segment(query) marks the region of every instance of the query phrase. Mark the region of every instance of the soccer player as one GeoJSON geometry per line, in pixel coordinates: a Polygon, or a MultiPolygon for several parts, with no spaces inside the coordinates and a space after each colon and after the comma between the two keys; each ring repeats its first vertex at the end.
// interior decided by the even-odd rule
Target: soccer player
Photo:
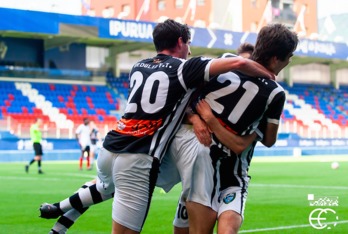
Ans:
{"type": "Polygon", "coordinates": [[[81,151],[81,153],[79,161],[79,167],[81,171],[83,168],[83,160],[86,153],[87,165],[87,170],[89,170],[91,169],[90,164],[90,160],[91,140],[91,129],[89,125],[90,124],[90,120],[88,118],[84,118],[83,120],[83,124],[80,124],[77,128],[75,134],[79,144],[81,151]]]}
{"type": "Polygon", "coordinates": [[[241,56],[245,58],[250,58],[254,50],[254,45],[253,45],[249,43],[245,42],[246,43],[242,43],[237,49],[237,55],[241,56]]]}
{"type": "MultiPolygon", "coordinates": [[[[211,131],[207,125],[198,115],[193,113],[189,107],[182,125],[175,136],[169,149],[168,155],[162,163],[161,170],[171,175],[170,177],[160,174],[157,184],[163,187],[167,187],[166,191],[170,190],[172,186],[180,181],[182,182],[182,193],[179,200],[175,217],[173,222],[174,228],[174,234],[189,234],[189,227],[187,211],[185,203],[186,200],[196,200],[205,205],[204,209],[211,206],[207,198],[211,196],[211,192],[206,190],[203,193],[197,192],[201,186],[206,187],[208,182],[212,183],[213,172],[208,170],[204,170],[205,167],[211,167],[211,161],[208,148],[212,142],[211,135],[211,131]],[[198,180],[199,177],[199,182],[196,182],[198,189],[193,188],[191,182],[193,179],[198,180]],[[176,166],[179,170],[175,169],[171,163],[175,162],[176,166]],[[184,167],[184,171],[179,169],[184,167]]],[[[234,145],[230,145],[232,151],[242,152],[248,145],[250,145],[257,135],[255,133],[242,137],[235,135],[230,136],[233,141],[234,145]]],[[[191,227],[191,232],[202,233],[212,233],[213,225],[215,218],[211,218],[211,223],[207,222],[200,223],[198,227],[191,227]]],[[[249,59],[255,47],[249,43],[242,43],[237,50],[238,55],[249,59]]],[[[212,217],[216,217],[216,212],[209,210],[211,212],[204,214],[212,217]]]]}
{"type": "Polygon", "coordinates": [[[91,140],[90,155],[90,169],[92,169],[94,164],[95,156],[97,154],[99,147],[98,145],[101,141],[101,136],[99,130],[96,125],[94,121],[90,121],[90,124],[89,124],[91,131],[90,136],[91,140]]]}
{"type": "MultiPolygon", "coordinates": [[[[191,94],[195,88],[211,77],[235,69],[246,72],[250,75],[260,74],[258,70],[250,64],[246,66],[245,59],[240,57],[218,59],[214,60],[200,57],[196,57],[186,60],[190,52],[190,32],[187,26],[178,23],[172,20],[167,20],[163,23],[158,23],[153,32],[154,43],[158,54],[154,57],[140,61],[134,65],[130,73],[130,92],[124,116],[118,121],[115,129],[109,132],[106,137],[97,161],[98,169],[97,187],[99,192],[109,194],[111,190],[115,191],[112,216],[113,220],[113,233],[139,233],[145,221],[158,174],[160,163],[172,138],[179,127],[191,94]]],[[[271,77],[269,73],[265,73],[266,77],[271,77]]]]}
{"type": "Polygon", "coordinates": [[[30,130],[30,135],[33,146],[35,157],[26,165],[25,166],[25,170],[28,174],[30,165],[37,161],[38,165],[38,172],[39,174],[43,174],[43,172],[41,168],[41,164],[43,152],[41,143],[42,137],[42,132],[41,127],[42,123],[42,119],[38,118],[37,118],[34,124],[31,125],[30,130]]]}
{"type": "MultiPolygon", "coordinates": [[[[197,57],[186,60],[190,52],[190,32],[187,26],[169,19],[155,27],[153,34],[154,42],[158,56],[140,61],[134,65],[130,73],[130,92],[124,116],[117,123],[116,128],[108,133],[103,144],[104,148],[100,151],[97,162],[98,167],[97,190],[104,195],[109,195],[116,191],[114,198],[112,215],[113,219],[113,233],[140,233],[150,205],[151,198],[156,181],[160,163],[171,139],[180,125],[186,107],[190,97],[195,88],[213,76],[235,69],[245,72],[252,76],[261,76],[272,78],[268,71],[258,64],[249,60],[239,57],[232,58],[212,59],[197,57]]],[[[59,210],[66,211],[67,207],[60,206],[59,210]]]]}
{"type": "MultiPolygon", "coordinates": [[[[196,106],[197,111],[213,133],[213,142],[210,147],[209,152],[212,164],[196,163],[193,172],[189,176],[191,182],[190,195],[186,200],[186,206],[188,213],[190,233],[210,233],[213,229],[216,217],[218,221],[218,233],[237,233],[242,223],[248,186],[250,178],[248,172],[253,153],[257,140],[261,141],[265,146],[270,147],[276,142],[279,121],[285,101],[285,93],[283,89],[276,81],[260,78],[256,79],[239,72],[234,71],[225,73],[211,79],[202,91],[201,99],[196,106]],[[244,141],[239,142],[235,135],[243,136],[244,141]],[[206,186],[201,186],[204,180],[206,186]]],[[[276,75],[289,64],[298,43],[297,35],[281,24],[272,24],[264,27],[260,32],[251,58],[264,66],[270,71],[276,75]]],[[[223,56],[234,56],[226,54],[223,56]]]]}

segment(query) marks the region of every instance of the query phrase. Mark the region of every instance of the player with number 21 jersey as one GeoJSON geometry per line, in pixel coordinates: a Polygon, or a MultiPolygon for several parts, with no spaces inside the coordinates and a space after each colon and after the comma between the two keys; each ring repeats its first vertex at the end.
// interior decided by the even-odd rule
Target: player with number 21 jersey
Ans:
{"type": "MultiPolygon", "coordinates": [[[[255,132],[262,138],[264,133],[258,127],[260,123],[261,119],[278,125],[285,101],[285,93],[283,88],[275,81],[268,79],[251,77],[237,71],[233,71],[212,78],[202,91],[202,95],[211,108],[213,112],[223,126],[231,132],[241,136],[248,135],[255,132]]],[[[253,153],[256,141],[239,155],[235,155],[232,151],[222,145],[217,138],[213,135],[213,144],[222,150],[213,152],[220,154],[213,156],[221,159],[220,174],[220,191],[230,186],[243,186],[248,179],[248,170],[253,153]]],[[[235,55],[225,53],[223,57],[229,57],[235,55]]]]}

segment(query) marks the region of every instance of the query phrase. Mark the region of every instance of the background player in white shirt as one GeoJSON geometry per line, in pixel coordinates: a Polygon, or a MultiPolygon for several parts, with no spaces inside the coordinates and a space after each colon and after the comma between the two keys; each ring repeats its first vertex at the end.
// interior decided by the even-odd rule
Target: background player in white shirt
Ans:
{"type": "Polygon", "coordinates": [[[91,140],[91,129],[89,125],[90,124],[90,120],[88,118],[84,118],[83,120],[83,124],[80,124],[77,128],[75,134],[79,144],[81,150],[81,154],[79,160],[79,167],[81,171],[83,167],[83,160],[86,153],[87,164],[87,168],[89,171],[90,167],[90,160],[91,140]]]}
{"type": "Polygon", "coordinates": [[[90,137],[91,141],[90,154],[90,169],[94,168],[93,167],[95,158],[101,146],[102,142],[101,134],[100,134],[99,130],[96,125],[94,121],[90,121],[89,125],[90,129],[90,137]]]}

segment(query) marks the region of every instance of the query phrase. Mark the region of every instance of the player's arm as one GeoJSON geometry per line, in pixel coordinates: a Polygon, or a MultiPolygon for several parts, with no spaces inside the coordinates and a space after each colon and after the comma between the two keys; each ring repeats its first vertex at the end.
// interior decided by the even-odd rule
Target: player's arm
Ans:
{"type": "Polygon", "coordinates": [[[280,117],[283,110],[284,105],[285,101],[285,93],[283,92],[279,92],[273,99],[263,117],[261,120],[259,125],[257,129],[258,132],[261,132],[261,138],[260,142],[267,147],[270,147],[274,145],[277,139],[279,126],[280,117]]]}
{"type": "Polygon", "coordinates": [[[262,119],[258,127],[258,128],[261,132],[263,134],[261,142],[264,146],[268,147],[272,147],[275,143],[277,139],[279,125],[274,123],[270,122],[267,121],[267,118],[263,118],[265,119],[262,119]]]}
{"type": "Polygon", "coordinates": [[[199,116],[199,115],[192,112],[191,108],[189,108],[187,112],[186,110],[185,121],[187,122],[191,124],[192,124],[194,132],[199,142],[204,145],[208,147],[211,143],[212,141],[211,136],[211,132],[208,126],[199,116]]]}
{"type": "Polygon", "coordinates": [[[196,110],[207,124],[211,130],[219,140],[223,144],[235,153],[238,154],[242,153],[252,142],[256,139],[257,135],[255,132],[249,135],[243,136],[239,136],[231,132],[221,125],[217,118],[213,114],[209,105],[205,100],[201,100],[196,106],[196,110]]]}
{"type": "Polygon", "coordinates": [[[75,137],[79,144],[80,146],[80,137],[81,129],[81,125],[79,125],[75,132],[75,137]]]}
{"type": "Polygon", "coordinates": [[[263,66],[255,61],[238,56],[234,57],[222,58],[214,59],[212,60],[210,65],[209,72],[210,77],[225,73],[232,70],[237,70],[249,76],[264,77],[274,80],[275,78],[274,74],[269,71],[263,66]]]}

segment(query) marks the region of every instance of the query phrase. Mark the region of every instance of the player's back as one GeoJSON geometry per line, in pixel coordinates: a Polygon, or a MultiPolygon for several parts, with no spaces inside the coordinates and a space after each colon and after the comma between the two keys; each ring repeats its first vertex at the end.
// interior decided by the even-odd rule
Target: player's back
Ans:
{"type": "Polygon", "coordinates": [[[285,97],[284,90],[277,82],[263,78],[250,77],[238,72],[229,72],[213,78],[206,86],[203,92],[203,95],[217,117],[234,132],[239,135],[244,135],[252,133],[256,128],[261,119],[270,105],[279,105],[279,107],[270,109],[272,110],[282,110],[283,101],[285,97]]]}
{"type": "Polygon", "coordinates": [[[200,58],[193,58],[189,60],[185,60],[162,54],[160,54],[153,58],[145,59],[135,64],[132,69],[130,75],[130,91],[127,106],[125,112],[124,118],[141,119],[157,119],[162,117],[171,112],[181,96],[185,94],[188,89],[195,87],[200,83],[202,83],[205,75],[205,71],[204,69],[208,62],[204,63],[200,58]]]}
{"type": "Polygon", "coordinates": [[[113,131],[109,132],[104,143],[104,147],[112,152],[118,152],[145,153],[157,157],[161,157],[167,146],[167,140],[174,134],[180,123],[189,100],[194,88],[201,84],[209,75],[208,65],[211,60],[198,57],[185,60],[163,54],[159,54],[153,58],[145,59],[135,64],[130,73],[130,87],[128,100],[123,117],[118,121],[113,131]]]}

